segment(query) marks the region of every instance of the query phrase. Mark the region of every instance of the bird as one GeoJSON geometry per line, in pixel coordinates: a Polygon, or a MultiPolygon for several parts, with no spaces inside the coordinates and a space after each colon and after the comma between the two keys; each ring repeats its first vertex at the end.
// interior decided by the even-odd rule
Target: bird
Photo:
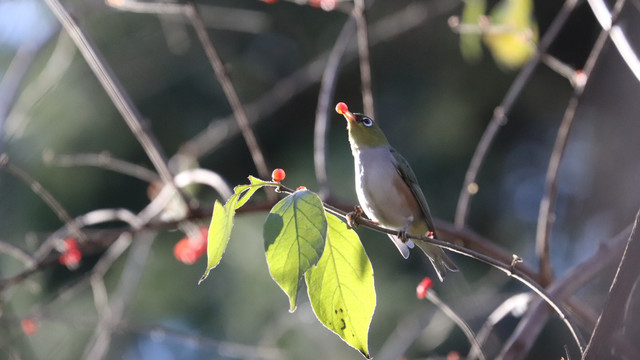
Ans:
{"type": "MultiPolygon", "coordinates": [[[[363,114],[350,112],[345,102],[339,102],[336,106],[336,111],[346,119],[350,146],[354,160],[356,193],[360,205],[365,214],[373,221],[387,228],[398,231],[397,235],[388,235],[406,260],[414,243],[405,237],[407,233],[437,238],[436,232],[428,205],[413,170],[405,158],[390,145],[382,130],[372,118],[363,114]]],[[[443,281],[447,271],[458,271],[457,267],[440,246],[417,240],[415,243],[427,256],[435,269],[439,279],[443,281]]]]}

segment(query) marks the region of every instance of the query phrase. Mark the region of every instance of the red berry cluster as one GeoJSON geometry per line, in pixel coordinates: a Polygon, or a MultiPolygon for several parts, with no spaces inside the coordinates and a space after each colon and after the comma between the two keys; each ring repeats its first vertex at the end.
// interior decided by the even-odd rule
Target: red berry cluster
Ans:
{"type": "Polygon", "coordinates": [[[423,299],[426,297],[428,290],[432,287],[433,283],[433,282],[430,277],[425,277],[419,284],[417,287],[416,292],[418,299],[423,299]]]}
{"type": "Polygon", "coordinates": [[[68,268],[72,270],[77,268],[82,258],[82,253],[78,247],[77,239],[72,238],[66,238],[64,241],[64,248],[62,253],[59,257],[60,264],[64,265],[68,268]]]}
{"type": "Polygon", "coordinates": [[[192,265],[201,257],[206,253],[207,247],[208,227],[202,225],[198,234],[194,236],[182,238],[174,247],[174,255],[176,259],[188,265],[192,265]]]}

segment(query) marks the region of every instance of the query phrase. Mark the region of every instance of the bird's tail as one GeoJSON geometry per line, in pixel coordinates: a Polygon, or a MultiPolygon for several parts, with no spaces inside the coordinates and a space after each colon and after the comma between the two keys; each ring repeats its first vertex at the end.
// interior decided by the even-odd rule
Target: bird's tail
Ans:
{"type": "Polygon", "coordinates": [[[435,245],[431,244],[418,240],[413,242],[427,255],[435,269],[440,280],[443,281],[448,270],[453,272],[457,272],[459,270],[455,264],[448,256],[443,249],[435,245]]]}

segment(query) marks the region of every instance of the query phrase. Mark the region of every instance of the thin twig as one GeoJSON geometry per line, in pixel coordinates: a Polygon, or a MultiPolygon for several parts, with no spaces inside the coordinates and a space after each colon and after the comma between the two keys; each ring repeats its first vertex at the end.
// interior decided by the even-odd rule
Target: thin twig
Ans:
{"type": "Polygon", "coordinates": [[[606,303],[599,318],[583,356],[584,360],[594,360],[607,358],[612,353],[611,341],[612,337],[620,327],[625,308],[625,305],[630,295],[635,281],[640,275],[640,266],[637,261],[640,256],[640,209],[636,215],[633,228],[627,242],[615,276],[612,283],[606,303]]]}
{"type": "Polygon", "coordinates": [[[62,205],[55,199],[52,194],[48,191],[35,179],[27,172],[10,161],[8,154],[0,154],[0,169],[4,168],[11,174],[28,186],[37,196],[41,198],[63,223],[68,224],[71,232],[81,240],[85,240],[86,236],[79,227],[75,226],[72,218],[62,205]]]}
{"type": "Polygon", "coordinates": [[[216,76],[221,85],[234,114],[250,152],[254,163],[260,176],[264,178],[269,178],[269,172],[264,157],[241,102],[233,85],[225,69],[224,65],[215,48],[208,33],[196,6],[191,0],[186,5],[185,14],[190,20],[204,49],[216,76]]]}
{"type": "Polygon", "coordinates": [[[626,65],[632,72],[638,81],[640,81],[640,60],[630,44],[628,39],[621,28],[616,24],[617,18],[625,2],[617,2],[614,6],[614,8],[611,12],[603,0],[587,0],[596,18],[604,31],[607,31],[611,39],[626,65]]]}
{"type": "Polygon", "coordinates": [[[8,113],[6,121],[6,133],[11,138],[18,138],[22,136],[28,127],[29,121],[28,113],[42,98],[46,94],[59,83],[60,79],[64,76],[72,63],[76,50],[75,46],[65,31],[60,31],[56,44],[46,64],[37,77],[27,85],[21,92],[10,112],[8,113]]]}
{"type": "MultiPolygon", "coordinates": [[[[548,290],[550,294],[560,301],[565,301],[580,288],[597,276],[607,267],[619,259],[622,253],[625,241],[631,229],[631,225],[605,241],[593,255],[577,264],[561,277],[552,283],[548,290]]],[[[547,321],[549,314],[549,309],[543,301],[535,301],[507,341],[501,352],[502,359],[520,359],[528,353],[547,321]]]]}
{"type": "Polygon", "coordinates": [[[364,113],[371,117],[375,118],[374,103],[373,99],[371,71],[369,47],[369,35],[367,27],[366,9],[365,0],[354,0],[353,15],[356,21],[357,31],[357,38],[360,70],[363,106],[364,113]]]}
{"type": "Polygon", "coordinates": [[[485,360],[484,354],[482,351],[481,346],[474,333],[466,322],[452,309],[445,302],[441,300],[433,290],[429,290],[426,295],[426,298],[439,308],[442,312],[458,326],[463,332],[469,341],[471,346],[470,353],[474,353],[480,360],[485,360]]]}
{"type": "MultiPolygon", "coordinates": [[[[508,315],[517,312],[521,314],[526,310],[527,306],[531,300],[532,294],[528,292],[526,293],[520,293],[510,297],[497,307],[493,311],[487,318],[487,319],[478,332],[476,338],[480,347],[485,343],[494,327],[498,323],[508,315]]],[[[468,356],[468,360],[475,360],[478,355],[472,348],[468,356]]]]}
{"type": "Polygon", "coordinates": [[[111,337],[113,332],[122,318],[126,309],[137,289],[139,281],[144,271],[144,266],[148,257],[155,235],[153,232],[142,232],[133,244],[128,256],[117,288],[115,291],[109,304],[109,311],[103,314],[96,325],[94,333],[83,353],[82,359],[101,359],[106,355],[111,341],[111,337]]]}
{"type": "MultiPolygon", "coordinates": [[[[587,82],[584,86],[580,86],[576,87],[564,113],[562,121],[557,133],[555,144],[550,158],[545,179],[545,189],[543,197],[540,203],[536,235],[536,250],[539,258],[541,278],[544,286],[548,284],[553,280],[553,274],[550,256],[550,237],[552,224],[555,217],[554,213],[555,203],[557,198],[558,180],[558,174],[561,162],[563,158],[571,128],[587,82]]],[[[594,45],[584,67],[583,72],[587,80],[588,80],[600,56],[608,38],[607,32],[603,30],[594,45]]]]}
{"type": "Polygon", "coordinates": [[[565,2],[542,38],[535,53],[519,73],[507,92],[501,104],[495,108],[493,116],[481,138],[472,157],[470,164],[467,170],[462,188],[458,200],[455,217],[455,224],[460,227],[465,227],[471,200],[471,197],[477,193],[478,187],[476,181],[477,175],[496,136],[500,128],[508,122],[507,116],[541,59],[541,55],[545,53],[562,28],[579,1],[580,0],[565,0],[565,2]]]}
{"type": "Polygon", "coordinates": [[[148,130],[138,110],[134,105],[116,76],[97,48],[85,34],[74,19],[58,0],[44,0],[61,23],[76,45],[109,97],[120,113],[134,135],[142,146],[145,152],[158,172],[163,181],[179,194],[184,203],[188,204],[185,195],[173,185],[173,176],[168,166],[167,160],[157,140],[148,130]]]}
{"type": "Polygon", "coordinates": [[[150,183],[161,180],[158,174],[142,166],[123,160],[114,157],[108,152],[103,152],[95,154],[90,153],[86,154],[55,154],[50,151],[43,152],[43,163],[63,167],[91,166],[111,170],[115,172],[131,176],[150,183]]]}
{"type": "Polygon", "coordinates": [[[318,183],[320,197],[325,200],[331,196],[331,189],[326,165],[327,161],[327,137],[330,121],[329,123],[331,105],[330,104],[334,94],[339,67],[355,30],[355,19],[351,16],[345,23],[334,44],[329,56],[325,70],[323,74],[320,87],[316,112],[316,119],[314,129],[314,162],[316,178],[318,183]]]}

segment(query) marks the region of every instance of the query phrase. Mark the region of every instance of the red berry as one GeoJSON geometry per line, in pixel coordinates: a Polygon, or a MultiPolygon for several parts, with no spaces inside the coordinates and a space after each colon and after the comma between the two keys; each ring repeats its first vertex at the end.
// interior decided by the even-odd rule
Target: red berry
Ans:
{"type": "Polygon", "coordinates": [[[417,287],[416,292],[418,299],[423,299],[426,297],[428,290],[432,287],[433,283],[431,279],[429,277],[425,277],[420,283],[417,287]]]}
{"type": "Polygon", "coordinates": [[[286,175],[285,171],[279,167],[272,172],[272,180],[275,182],[280,182],[285,179],[286,175]]]}
{"type": "Polygon", "coordinates": [[[297,191],[301,190],[305,190],[308,189],[304,186],[300,186],[295,190],[297,191]]]}
{"type": "Polygon", "coordinates": [[[65,251],[67,251],[73,249],[77,249],[78,247],[77,240],[73,238],[65,238],[64,241],[65,247],[65,251]]]}
{"type": "Polygon", "coordinates": [[[38,330],[38,326],[36,322],[33,318],[26,318],[21,321],[21,325],[24,333],[29,336],[34,335],[38,330]]]}
{"type": "Polygon", "coordinates": [[[261,0],[264,2],[268,4],[272,4],[278,1],[276,0],[261,0]]]}
{"type": "Polygon", "coordinates": [[[348,107],[344,102],[340,102],[336,105],[335,109],[337,113],[342,115],[343,114],[349,111],[348,108],[348,107]]]}
{"type": "Polygon", "coordinates": [[[69,269],[73,269],[77,268],[82,258],[82,252],[77,248],[71,248],[60,255],[59,260],[60,264],[67,266],[69,269]]]}
{"type": "Polygon", "coordinates": [[[174,247],[174,255],[176,259],[188,265],[192,265],[201,257],[206,253],[207,247],[207,242],[208,228],[204,226],[200,228],[200,233],[194,237],[186,237],[180,240],[174,247]]]}

